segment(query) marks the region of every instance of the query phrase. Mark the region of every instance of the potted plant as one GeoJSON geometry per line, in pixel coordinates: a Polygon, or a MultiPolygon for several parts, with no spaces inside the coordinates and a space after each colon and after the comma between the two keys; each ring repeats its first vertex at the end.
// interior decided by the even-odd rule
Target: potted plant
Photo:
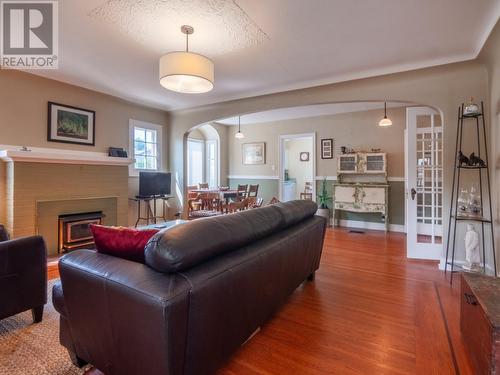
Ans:
{"type": "Polygon", "coordinates": [[[315,213],[319,216],[324,217],[328,220],[329,223],[330,217],[330,210],[328,207],[328,201],[332,201],[332,197],[328,195],[328,194],[326,186],[327,181],[325,177],[322,182],[321,192],[317,197],[319,207],[317,213],[315,213]]]}

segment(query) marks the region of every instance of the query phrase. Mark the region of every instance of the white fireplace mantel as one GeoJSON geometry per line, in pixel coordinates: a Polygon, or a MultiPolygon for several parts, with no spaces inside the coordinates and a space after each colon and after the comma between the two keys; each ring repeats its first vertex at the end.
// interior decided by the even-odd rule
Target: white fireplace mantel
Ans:
{"type": "Polygon", "coordinates": [[[0,145],[0,160],[8,162],[25,162],[46,163],[69,164],[100,165],[127,166],[133,163],[134,159],[130,158],[110,157],[106,153],[83,151],[67,150],[51,148],[27,147],[27,150],[23,150],[23,146],[0,145]]]}

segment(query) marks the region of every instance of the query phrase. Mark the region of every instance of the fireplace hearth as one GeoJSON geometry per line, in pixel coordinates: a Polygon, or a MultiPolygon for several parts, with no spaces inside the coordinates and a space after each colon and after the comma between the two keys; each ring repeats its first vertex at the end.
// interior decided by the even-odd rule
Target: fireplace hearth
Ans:
{"type": "Polygon", "coordinates": [[[86,248],[92,250],[95,246],[90,228],[90,224],[96,224],[101,225],[104,216],[101,210],[96,212],[91,212],[59,215],[58,240],[58,253],[65,253],[74,250],[86,248]]]}

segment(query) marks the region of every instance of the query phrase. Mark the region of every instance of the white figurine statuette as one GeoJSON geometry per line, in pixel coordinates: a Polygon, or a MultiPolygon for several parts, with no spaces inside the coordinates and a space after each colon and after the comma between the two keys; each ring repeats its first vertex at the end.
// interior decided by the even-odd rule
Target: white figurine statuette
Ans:
{"type": "Polygon", "coordinates": [[[465,249],[466,257],[465,255],[466,260],[465,264],[463,268],[467,270],[472,270],[474,266],[480,264],[479,234],[475,229],[473,224],[467,224],[467,231],[465,237],[465,249]]]}

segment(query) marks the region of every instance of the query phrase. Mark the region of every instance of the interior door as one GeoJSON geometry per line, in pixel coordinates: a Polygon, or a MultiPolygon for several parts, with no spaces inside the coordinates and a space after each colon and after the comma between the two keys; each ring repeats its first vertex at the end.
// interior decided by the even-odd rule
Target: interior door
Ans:
{"type": "Polygon", "coordinates": [[[442,240],[443,230],[442,223],[443,207],[443,126],[441,117],[438,112],[428,107],[412,107],[407,109],[407,152],[406,205],[407,221],[407,258],[432,259],[439,259],[442,253],[442,240]]]}

